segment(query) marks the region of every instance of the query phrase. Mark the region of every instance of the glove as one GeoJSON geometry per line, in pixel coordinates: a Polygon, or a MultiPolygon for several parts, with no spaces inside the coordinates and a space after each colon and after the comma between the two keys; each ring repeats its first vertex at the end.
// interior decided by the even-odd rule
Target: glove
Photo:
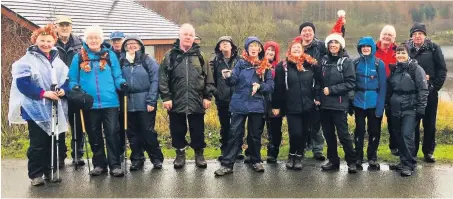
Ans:
{"type": "Polygon", "coordinates": [[[120,85],[121,91],[127,93],[128,91],[128,87],[127,83],[123,82],[125,83],[123,83],[120,85]]]}
{"type": "Polygon", "coordinates": [[[416,119],[419,120],[423,119],[424,115],[425,114],[417,112],[416,115],[416,119]]]}
{"type": "Polygon", "coordinates": [[[81,91],[81,90],[80,86],[76,85],[78,86],[75,86],[71,89],[74,91],[81,91]]]}

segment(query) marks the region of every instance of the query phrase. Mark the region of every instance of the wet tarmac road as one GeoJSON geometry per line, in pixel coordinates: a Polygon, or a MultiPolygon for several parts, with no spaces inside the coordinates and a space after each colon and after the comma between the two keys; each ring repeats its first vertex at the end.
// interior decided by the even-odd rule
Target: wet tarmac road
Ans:
{"type": "Polygon", "coordinates": [[[115,178],[109,175],[94,177],[89,178],[87,166],[80,168],[76,172],[67,160],[65,168],[61,171],[62,183],[46,185],[39,187],[31,186],[27,173],[27,160],[2,160],[2,176],[1,197],[8,197],[104,197],[177,197],[207,197],[211,198],[222,197],[261,197],[365,197],[453,197],[453,165],[431,164],[424,164],[420,163],[414,176],[405,178],[400,177],[399,173],[388,170],[388,164],[381,164],[381,171],[366,171],[366,164],[365,170],[353,175],[347,173],[347,168],[343,162],[339,172],[321,172],[320,167],[321,163],[310,160],[305,160],[305,166],[302,171],[287,170],[283,161],[276,165],[264,164],[266,171],[262,173],[255,173],[247,164],[239,163],[235,165],[234,173],[223,177],[215,177],[214,172],[220,164],[210,160],[207,169],[197,169],[193,161],[189,161],[183,170],[175,170],[170,160],[166,161],[162,170],[152,170],[151,164],[148,160],[143,171],[130,172],[123,178],[115,178]]]}

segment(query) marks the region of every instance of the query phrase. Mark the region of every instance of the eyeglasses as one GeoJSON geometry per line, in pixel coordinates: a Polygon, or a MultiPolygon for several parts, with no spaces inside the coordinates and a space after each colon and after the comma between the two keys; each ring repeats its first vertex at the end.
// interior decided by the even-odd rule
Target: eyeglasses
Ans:
{"type": "Polygon", "coordinates": [[[127,46],[134,45],[138,45],[138,43],[136,42],[132,42],[130,43],[126,43],[127,46]]]}

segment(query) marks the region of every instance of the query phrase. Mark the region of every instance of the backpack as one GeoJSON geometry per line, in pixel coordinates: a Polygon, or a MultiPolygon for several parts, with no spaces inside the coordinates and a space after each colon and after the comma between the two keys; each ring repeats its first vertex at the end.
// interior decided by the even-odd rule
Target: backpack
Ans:
{"type": "MultiPolygon", "coordinates": [[[[341,74],[341,78],[344,84],[344,76],[343,74],[344,70],[343,66],[344,62],[347,58],[348,57],[340,57],[342,58],[338,59],[337,64],[337,69],[340,73],[341,74]]],[[[351,103],[352,103],[352,99],[353,100],[355,95],[355,91],[353,90],[352,90],[348,92],[348,96],[351,103]]],[[[327,64],[327,61],[324,59],[323,58],[322,66],[327,64]]]]}

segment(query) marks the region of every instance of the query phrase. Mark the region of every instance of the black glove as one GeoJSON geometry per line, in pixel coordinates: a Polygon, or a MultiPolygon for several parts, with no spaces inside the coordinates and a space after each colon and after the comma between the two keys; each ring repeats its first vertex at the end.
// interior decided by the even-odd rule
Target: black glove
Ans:
{"type": "Polygon", "coordinates": [[[126,82],[125,82],[120,85],[121,91],[127,93],[128,91],[128,86],[126,82]]]}
{"type": "Polygon", "coordinates": [[[416,119],[417,121],[423,119],[424,115],[424,113],[421,113],[417,112],[416,115],[416,119]]]}

